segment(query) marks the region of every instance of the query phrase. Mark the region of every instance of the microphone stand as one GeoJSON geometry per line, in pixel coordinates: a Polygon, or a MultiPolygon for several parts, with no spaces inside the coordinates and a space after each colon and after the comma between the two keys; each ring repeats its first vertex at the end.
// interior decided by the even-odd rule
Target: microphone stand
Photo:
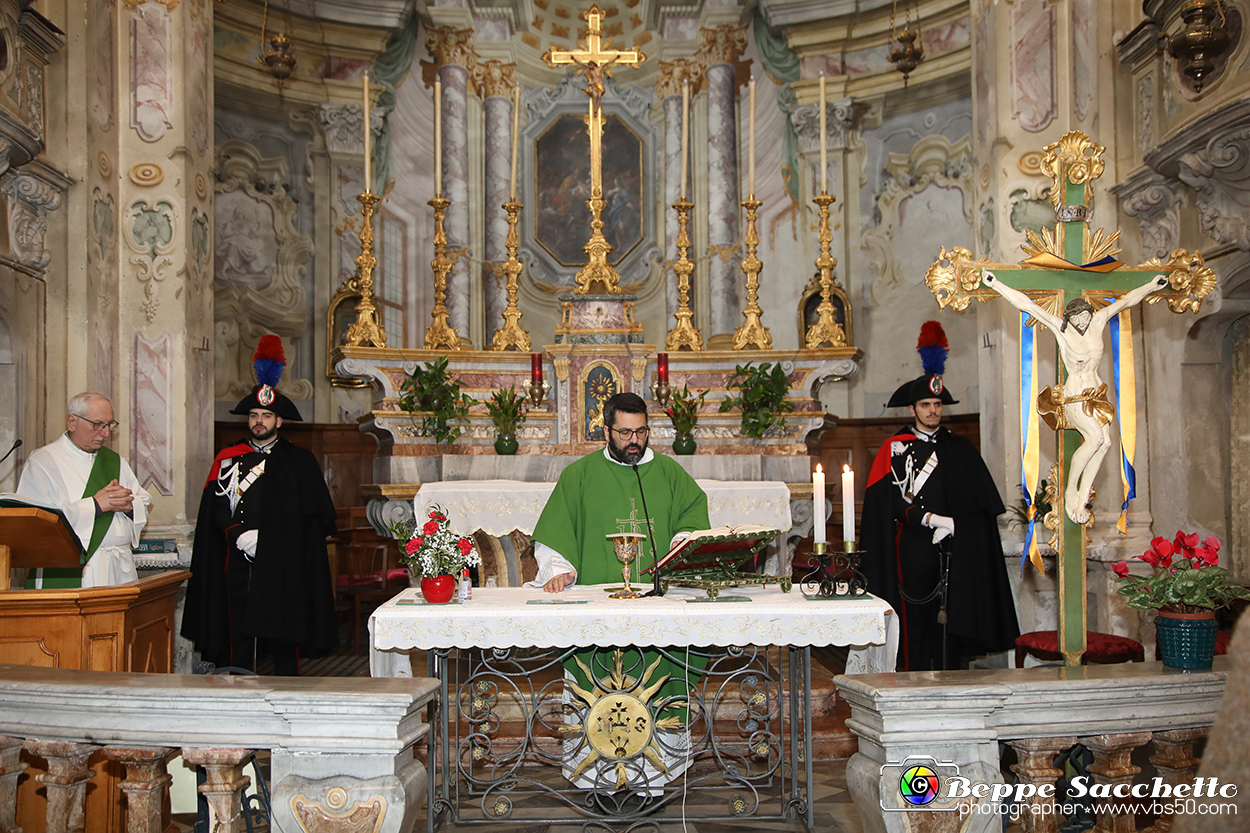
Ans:
{"type": "Polygon", "coordinates": [[[637,463],[635,461],[632,466],[637,479],[644,510],[644,516],[646,520],[653,554],[653,589],[642,595],[646,597],[664,595],[661,585],[660,574],[658,567],[659,562],[654,533],[645,498],[637,463]]]}
{"type": "MultiPolygon", "coordinates": [[[[8,452],[2,457],[0,457],[0,463],[2,463],[19,447],[23,444],[23,440],[19,438],[20,439],[15,440],[8,452]]],[[[645,499],[644,501],[644,512],[645,510],[645,499]]]]}

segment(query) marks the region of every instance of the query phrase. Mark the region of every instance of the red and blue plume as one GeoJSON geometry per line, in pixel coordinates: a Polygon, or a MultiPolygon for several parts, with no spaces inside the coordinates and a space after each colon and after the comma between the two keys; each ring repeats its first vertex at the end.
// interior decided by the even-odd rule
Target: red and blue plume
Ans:
{"type": "Polygon", "coordinates": [[[922,325],[917,345],[917,350],[922,358],[923,370],[924,375],[944,374],[946,359],[949,351],[947,337],[941,325],[937,321],[929,320],[922,325]]]}
{"type": "Polygon", "coordinates": [[[257,381],[260,385],[276,386],[282,375],[286,364],[284,356],[281,338],[275,335],[269,334],[261,337],[253,357],[253,365],[257,381]]]}

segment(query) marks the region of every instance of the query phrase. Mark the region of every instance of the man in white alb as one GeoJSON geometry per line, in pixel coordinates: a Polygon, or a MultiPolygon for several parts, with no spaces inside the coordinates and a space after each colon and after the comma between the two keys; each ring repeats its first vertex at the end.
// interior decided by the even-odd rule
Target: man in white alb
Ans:
{"type": "MultiPolygon", "coordinates": [[[[72,397],[68,403],[67,430],[60,438],[32,453],[23,470],[17,493],[31,501],[56,506],[62,511],[82,543],[87,559],[81,574],[81,587],[105,586],[126,583],[136,578],[132,546],[138,544],[151,496],[142,488],[127,461],[106,445],[117,425],[109,398],[89,390],[72,397]]],[[[78,586],[73,577],[54,583],[50,577],[36,578],[36,587],[78,586]]]]}

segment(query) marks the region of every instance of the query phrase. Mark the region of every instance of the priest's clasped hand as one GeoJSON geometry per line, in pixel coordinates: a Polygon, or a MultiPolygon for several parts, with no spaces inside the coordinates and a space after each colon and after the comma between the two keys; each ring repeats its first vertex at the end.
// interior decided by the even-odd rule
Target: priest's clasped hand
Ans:
{"type": "Polygon", "coordinates": [[[924,524],[934,530],[932,541],[935,545],[947,537],[953,536],[955,531],[954,522],[953,518],[932,513],[925,515],[924,524]]]}
{"type": "Polygon", "coordinates": [[[133,492],[119,484],[118,480],[113,479],[94,495],[94,499],[102,512],[117,512],[128,513],[133,511],[133,492]]]}
{"type": "Polygon", "coordinates": [[[544,591],[550,593],[557,593],[562,591],[575,582],[576,576],[576,572],[567,572],[555,576],[544,585],[544,591]]]}

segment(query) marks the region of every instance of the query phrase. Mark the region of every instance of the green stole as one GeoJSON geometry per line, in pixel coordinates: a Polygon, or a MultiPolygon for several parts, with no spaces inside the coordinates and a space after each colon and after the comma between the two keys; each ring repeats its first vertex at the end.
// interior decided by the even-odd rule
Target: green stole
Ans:
{"type": "MultiPolygon", "coordinates": [[[[97,452],[84,489],[83,498],[93,497],[101,489],[120,476],[120,455],[109,447],[101,447],[97,452]]],[[[42,589],[73,588],[81,587],[82,572],[81,568],[40,568],[37,573],[42,576],[42,589]]],[[[104,538],[114,518],[113,511],[105,511],[95,518],[89,542],[84,542],[85,552],[80,563],[84,565],[96,551],[104,538]]],[[[27,582],[27,588],[34,588],[34,575],[27,582]]]]}

